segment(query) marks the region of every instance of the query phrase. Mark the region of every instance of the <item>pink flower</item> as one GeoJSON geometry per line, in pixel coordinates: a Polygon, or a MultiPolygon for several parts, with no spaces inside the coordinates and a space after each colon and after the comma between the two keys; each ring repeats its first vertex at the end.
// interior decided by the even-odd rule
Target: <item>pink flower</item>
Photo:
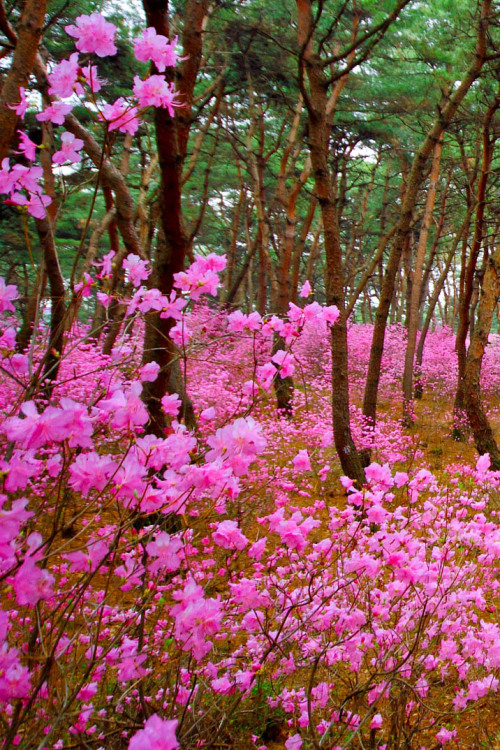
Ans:
{"type": "Polygon", "coordinates": [[[382,725],[383,721],[381,714],[375,714],[370,724],[370,729],[380,729],[382,725]]]}
{"type": "Polygon", "coordinates": [[[148,262],[142,259],[137,255],[130,253],[123,261],[122,266],[128,273],[128,278],[135,287],[140,286],[141,282],[149,277],[150,272],[147,267],[148,266],[148,262]]]}
{"type": "Polygon", "coordinates": [[[178,553],[182,548],[182,541],[177,537],[171,537],[167,532],[159,532],[156,536],[154,540],[146,545],[146,550],[151,557],[157,558],[154,562],[149,565],[150,572],[154,574],[159,570],[173,571],[179,569],[181,563],[181,559],[178,553]]]}
{"type": "Polygon", "coordinates": [[[20,151],[15,153],[21,153],[30,161],[35,161],[36,157],[36,152],[37,144],[30,140],[30,138],[22,131],[18,129],[19,139],[20,139],[19,146],[20,151]]]}
{"type": "Polygon", "coordinates": [[[309,457],[307,449],[299,450],[299,451],[292,461],[295,471],[311,471],[311,466],[309,457]]]}
{"type": "Polygon", "coordinates": [[[98,119],[108,122],[108,127],[110,131],[116,130],[133,135],[136,133],[139,126],[139,122],[137,118],[137,109],[127,104],[124,98],[120,97],[111,105],[107,104],[103,106],[98,119]]]}
{"type": "Polygon", "coordinates": [[[201,412],[200,416],[200,420],[203,422],[208,422],[214,420],[216,417],[216,411],[214,407],[208,407],[201,412]]]}
{"type": "Polygon", "coordinates": [[[242,550],[248,544],[248,540],[242,533],[235,521],[226,520],[218,524],[217,530],[211,535],[215,543],[219,546],[226,549],[233,549],[242,550]]]}
{"type": "Polygon", "coordinates": [[[43,112],[36,115],[36,119],[41,122],[45,121],[49,121],[57,125],[63,125],[66,115],[72,111],[73,105],[58,101],[52,102],[52,104],[45,108],[43,112]]]}
{"type": "Polygon", "coordinates": [[[382,466],[375,462],[374,462],[365,469],[366,478],[370,484],[380,489],[386,490],[392,487],[394,483],[389,466],[385,464],[382,466]]]}
{"type": "Polygon", "coordinates": [[[48,93],[63,98],[71,97],[76,89],[77,93],[84,93],[81,85],[77,83],[78,74],[79,72],[78,53],[73,53],[67,60],[63,60],[53,68],[52,72],[48,75],[48,79],[51,85],[48,93]]]}
{"type": "Polygon", "coordinates": [[[170,317],[176,320],[182,320],[182,311],[189,302],[181,297],[177,297],[177,292],[173,289],[170,295],[170,299],[162,295],[161,302],[162,306],[160,316],[162,318],[166,318],[170,317]]]}
{"type": "Polygon", "coordinates": [[[0,648],[0,702],[7,703],[14,699],[28,698],[31,686],[30,681],[30,673],[27,667],[22,666],[18,654],[18,650],[13,648],[8,648],[7,643],[4,642],[0,648]]]}
{"type": "Polygon", "coordinates": [[[77,456],[69,468],[71,476],[69,484],[74,490],[82,493],[82,495],[87,496],[90,490],[94,488],[100,491],[106,486],[112,475],[116,472],[117,466],[109,456],[101,456],[96,453],[92,452],[91,453],[81,454],[77,456]]]}
{"type": "Polygon", "coordinates": [[[323,307],[322,316],[323,320],[330,325],[333,325],[338,319],[340,315],[338,308],[334,305],[323,307]]]}
{"type": "Polygon", "coordinates": [[[67,34],[77,39],[75,45],[78,50],[83,53],[94,53],[100,57],[110,56],[116,54],[117,49],[114,43],[114,39],[116,31],[115,25],[106,21],[100,13],[93,13],[89,15],[80,15],[76,20],[76,25],[69,25],[64,28],[67,34]]]}
{"type": "Polygon", "coordinates": [[[307,279],[302,286],[300,290],[299,296],[302,298],[306,298],[311,294],[312,290],[310,282],[307,279]]]}
{"type": "Polygon", "coordinates": [[[97,93],[108,80],[99,78],[96,66],[89,65],[84,67],[80,70],[82,75],[90,89],[93,93],[97,93]]]}
{"type": "Polygon", "coordinates": [[[16,285],[6,285],[3,277],[0,277],[0,312],[6,311],[10,311],[14,312],[15,310],[14,305],[13,307],[12,302],[18,298],[18,291],[16,285]]]}
{"type": "Polygon", "coordinates": [[[251,545],[248,551],[248,556],[259,561],[262,557],[264,553],[266,547],[267,541],[267,537],[263,537],[251,545]]]}
{"type": "Polygon", "coordinates": [[[262,319],[259,313],[255,311],[247,315],[243,314],[241,310],[237,310],[230,314],[227,319],[228,323],[228,331],[241,332],[245,330],[245,329],[253,332],[261,329],[262,325],[262,319]]]}
{"type": "Polygon", "coordinates": [[[153,361],[146,364],[141,368],[139,375],[141,382],[153,382],[157,379],[160,367],[157,363],[153,361]]]}
{"type": "Polygon", "coordinates": [[[175,637],[182,642],[184,651],[191,651],[197,661],[204,657],[211,649],[213,645],[205,639],[214,635],[220,630],[223,612],[221,602],[217,599],[206,599],[202,588],[191,577],[184,585],[184,590],[174,592],[172,597],[180,603],[173,606],[170,611],[175,620],[175,637]]]}
{"type": "Polygon", "coordinates": [[[133,382],[130,386],[126,394],[120,389],[115,390],[109,398],[100,402],[100,407],[103,413],[107,413],[111,420],[111,426],[118,429],[135,427],[144,425],[148,420],[149,416],[140,397],[142,390],[142,384],[139,382],[133,382]]]}
{"type": "Polygon", "coordinates": [[[291,377],[294,373],[295,367],[293,360],[293,356],[290,352],[280,349],[272,356],[271,361],[275,363],[278,367],[278,373],[281,378],[291,377]]]}
{"type": "Polygon", "coordinates": [[[296,734],[290,737],[286,740],[285,745],[286,750],[300,750],[303,743],[301,738],[299,734],[296,734]]]}
{"type": "Polygon", "coordinates": [[[52,203],[52,199],[50,196],[43,194],[32,194],[29,199],[24,194],[18,193],[14,193],[6,203],[22,206],[26,207],[29,214],[36,218],[43,219],[46,215],[46,207],[52,203]]]}
{"type": "Polygon", "coordinates": [[[182,105],[176,98],[176,94],[173,83],[168,83],[162,75],[152,75],[143,81],[135,75],[133,91],[141,108],[154,107],[158,107],[167,108],[171,117],[174,117],[174,108],[182,105]]]}
{"type": "Polygon", "coordinates": [[[207,294],[216,295],[219,282],[218,273],[224,269],[226,265],[226,257],[211,253],[205,257],[197,255],[195,260],[185,272],[181,272],[174,274],[175,281],[174,285],[181,290],[189,293],[193,301],[197,301],[202,294],[207,294]]]}
{"type": "Polygon", "coordinates": [[[71,132],[63,132],[61,136],[61,149],[53,154],[52,161],[57,164],[62,164],[67,161],[74,163],[82,161],[82,156],[77,152],[83,148],[84,142],[80,139],[76,138],[71,132]]]}
{"type": "Polygon", "coordinates": [[[26,98],[25,93],[25,88],[20,86],[19,90],[20,102],[16,105],[9,105],[9,109],[14,110],[17,115],[23,119],[28,108],[29,104],[26,98]]]}
{"type": "Polygon", "coordinates": [[[176,418],[178,415],[182,405],[182,401],[178,395],[174,393],[165,395],[161,400],[162,407],[165,413],[169,416],[176,418]]]}
{"type": "Polygon", "coordinates": [[[488,453],[484,453],[486,454],[481,455],[476,464],[476,470],[479,474],[483,474],[487,472],[491,465],[490,457],[488,453]]]}
{"type": "Polygon", "coordinates": [[[170,330],[169,335],[172,340],[179,348],[183,348],[187,346],[192,338],[193,334],[189,328],[185,320],[181,320],[170,330]]]}
{"type": "Polygon", "coordinates": [[[18,570],[14,578],[14,589],[18,604],[22,606],[34,606],[39,600],[51,598],[53,592],[54,576],[48,570],[39,568],[36,566],[32,558],[27,558],[18,570]]]}
{"type": "Polygon", "coordinates": [[[175,46],[177,42],[177,37],[170,43],[167,37],[156,33],[156,31],[153,27],[149,27],[143,31],[142,37],[134,38],[134,50],[137,60],[144,62],[151,60],[155,65],[159,72],[164,72],[166,67],[175,67],[179,58],[175,51],[175,46]]]}
{"type": "Polygon", "coordinates": [[[98,278],[103,278],[107,277],[111,275],[113,271],[113,259],[116,254],[116,252],[112,250],[103,256],[101,261],[93,264],[96,266],[101,266],[101,270],[97,277],[98,278]]]}
{"type": "Polygon", "coordinates": [[[179,746],[175,733],[178,723],[178,719],[170,720],[162,720],[157,714],[153,714],[146,722],[143,729],[138,731],[132,738],[129,743],[128,750],[176,750],[179,746]]]}
{"type": "Polygon", "coordinates": [[[90,542],[87,546],[87,553],[80,550],[66,554],[64,557],[71,563],[70,568],[70,572],[94,572],[100,567],[110,552],[108,546],[103,540],[90,542]]]}
{"type": "Polygon", "coordinates": [[[21,407],[21,412],[25,415],[24,419],[13,417],[4,421],[4,428],[9,440],[20,441],[25,449],[35,449],[53,442],[60,442],[70,436],[69,429],[72,420],[70,414],[60,409],[50,406],[40,415],[34,401],[27,401],[21,407]]]}
{"type": "Polygon", "coordinates": [[[443,727],[439,731],[436,735],[436,739],[443,745],[456,737],[457,731],[455,730],[448,730],[443,727]]]}

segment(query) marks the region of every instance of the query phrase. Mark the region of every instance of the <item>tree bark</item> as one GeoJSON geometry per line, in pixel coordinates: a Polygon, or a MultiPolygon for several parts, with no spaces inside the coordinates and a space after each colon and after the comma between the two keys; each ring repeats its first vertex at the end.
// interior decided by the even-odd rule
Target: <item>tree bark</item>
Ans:
{"type": "Polygon", "coordinates": [[[7,157],[19,123],[19,117],[11,107],[20,101],[20,87],[26,87],[30,76],[34,68],[38,53],[38,47],[43,33],[47,0],[26,0],[17,29],[17,35],[11,30],[12,41],[16,40],[11,66],[4,83],[0,97],[0,161],[7,157]]]}
{"type": "Polygon", "coordinates": [[[416,371],[415,398],[422,398],[423,392],[423,386],[420,375],[423,359],[423,354],[427,335],[439,297],[443,288],[458,246],[462,238],[468,235],[473,208],[470,206],[467,213],[461,228],[457,234],[448,254],[445,264],[435,285],[433,293],[430,299],[423,327],[421,333],[417,349],[416,358],[416,371]]]}
{"type": "Polygon", "coordinates": [[[477,450],[480,454],[489,453],[493,470],[500,470],[500,453],[487,417],[481,403],[480,382],[482,361],[487,344],[494,312],[500,292],[500,246],[489,259],[482,284],[476,325],[467,354],[464,377],[464,398],[467,417],[472,430],[477,450]]]}
{"type": "Polygon", "coordinates": [[[426,204],[420,231],[413,275],[407,327],[407,342],[405,356],[403,379],[403,422],[408,428],[413,422],[412,406],[413,384],[413,371],[416,342],[418,328],[423,270],[428,238],[434,207],[438,184],[443,143],[441,138],[435,146],[426,204]]]}
{"type": "Polygon", "coordinates": [[[327,118],[328,86],[321,58],[314,51],[312,42],[313,24],[311,0],[297,0],[298,20],[298,41],[302,49],[300,79],[304,88],[303,93],[308,112],[309,144],[316,193],[322,217],[326,258],[326,296],[328,305],[336,304],[341,316],[331,330],[332,372],[332,404],[334,440],[343,471],[361,487],[365,480],[361,457],[352,438],[350,422],[347,334],[342,254],[336,200],[336,176],[331,174],[329,163],[329,147],[330,129],[327,118]],[[309,83],[309,91],[305,91],[303,66],[309,83]]]}
{"type": "Polygon", "coordinates": [[[458,310],[459,318],[455,347],[458,361],[458,381],[454,404],[454,435],[457,440],[463,437],[461,426],[463,422],[463,413],[466,409],[465,398],[465,371],[467,354],[466,347],[466,341],[470,325],[470,311],[474,285],[474,276],[484,234],[484,218],[486,203],[486,191],[489,178],[496,136],[491,137],[490,132],[494,116],[500,105],[500,87],[496,97],[488,109],[483,120],[482,135],[483,144],[481,170],[478,183],[474,234],[469,259],[466,265],[462,285],[458,310]]]}
{"type": "MultiPolygon", "coordinates": [[[[171,118],[165,109],[155,108],[155,130],[161,177],[160,200],[160,218],[163,236],[159,240],[154,262],[151,281],[164,295],[170,295],[173,288],[174,274],[183,271],[187,249],[187,239],[183,222],[181,202],[182,169],[186,157],[189,134],[192,122],[194,88],[201,63],[203,43],[203,27],[208,10],[208,0],[187,0],[184,13],[184,26],[182,38],[184,58],[180,66],[177,88],[183,104],[171,118]]],[[[143,362],[156,361],[160,366],[158,377],[153,383],[145,383],[143,396],[150,418],[150,428],[156,435],[162,435],[165,428],[165,420],[161,405],[161,399],[172,387],[173,380],[182,383],[179,373],[175,349],[169,335],[174,322],[171,318],[161,318],[156,314],[146,320],[145,340],[143,362]]],[[[166,37],[170,36],[167,16],[169,7],[168,0],[143,0],[147,24],[166,37]]],[[[183,402],[183,415],[187,426],[194,427],[194,410],[183,388],[180,396],[183,402]]],[[[172,72],[167,70],[167,75],[172,77],[172,72]]]]}

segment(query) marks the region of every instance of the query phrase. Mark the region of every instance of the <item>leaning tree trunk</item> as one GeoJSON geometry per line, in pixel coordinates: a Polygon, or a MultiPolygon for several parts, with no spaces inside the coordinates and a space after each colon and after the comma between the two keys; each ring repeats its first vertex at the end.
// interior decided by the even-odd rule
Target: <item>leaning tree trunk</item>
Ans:
{"type": "Polygon", "coordinates": [[[463,385],[466,414],[473,434],[477,450],[480,454],[489,453],[492,465],[495,470],[500,470],[500,453],[489,422],[481,402],[480,381],[482,361],[487,344],[494,312],[500,292],[500,245],[493,255],[489,258],[482,285],[476,324],[467,355],[463,385]]]}

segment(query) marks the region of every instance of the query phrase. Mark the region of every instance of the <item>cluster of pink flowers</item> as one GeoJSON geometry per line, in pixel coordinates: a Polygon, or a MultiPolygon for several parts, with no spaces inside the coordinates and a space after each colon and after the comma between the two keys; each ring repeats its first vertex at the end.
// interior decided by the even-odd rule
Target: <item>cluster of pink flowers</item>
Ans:
{"type": "MultiPolygon", "coordinates": [[[[99,78],[96,66],[91,64],[80,66],[78,53],[96,55],[101,58],[115,55],[117,51],[115,40],[117,28],[99,13],[78,16],[75,23],[65,27],[67,34],[75,39],[76,52],[53,66],[48,74],[49,88],[48,92],[53,100],[36,117],[39,122],[50,122],[59,126],[64,125],[66,116],[73,110],[74,104],[71,100],[76,93],[84,101],[88,90],[94,108],[97,94],[107,82],[99,78]]],[[[101,103],[97,117],[106,124],[109,131],[117,130],[124,133],[136,134],[139,124],[140,111],[153,107],[166,108],[173,118],[176,107],[182,106],[175,91],[173,84],[166,81],[163,75],[153,74],[143,80],[135,75],[133,90],[134,99],[130,101],[120,97],[113,104],[101,103]]],[[[51,202],[51,198],[44,194],[40,181],[42,174],[41,168],[16,165],[11,169],[8,160],[4,160],[0,177],[0,193],[8,194],[7,203],[25,207],[29,214],[41,220],[46,216],[46,208],[51,202]]],[[[159,72],[163,73],[167,67],[175,67],[179,58],[175,51],[176,39],[171,43],[152,28],[146,28],[142,37],[135,40],[134,48],[137,59],[143,62],[150,60],[154,62],[159,72]]],[[[68,132],[63,132],[60,139],[60,148],[51,156],[55,165],[76,164],[82,160],[80,152],[84,142],[68,132]]],[[[20,131],[20,152],[30,161],[36,161],[36,145],[24,132],[20,131]]],[[[12,107],[23,118],[29,106],[24,88],[20,88],[20,103],[12,107]]]]}

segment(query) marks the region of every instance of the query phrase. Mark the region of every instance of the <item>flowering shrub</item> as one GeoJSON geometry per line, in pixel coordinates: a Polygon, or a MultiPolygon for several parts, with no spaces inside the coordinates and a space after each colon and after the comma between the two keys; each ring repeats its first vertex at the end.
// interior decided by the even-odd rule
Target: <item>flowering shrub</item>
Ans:
{"type": "MultiPolygon", "coordinates": [[[[44,349],[41,335],[28,356],[15,352],[17,289],[0,279],[1,346],[0,575],[4,584],[0,610],[0,714],[4,747],[126,747],[135,750],[220,746],[237,731],[262,750],[274,725],[285,748],[441,747],[460,737],[462,714],[499,690],[500,634],[496,612],[500,531],[495,503],[500,479],[483,456],[474,468],[450,467],[440,480],[422,462],[422,453],[389,417],[368,435],[355,409],[356,436],[375,449],[362,489],[343,476],[341,493],[334,475],[330,420],[328,327],[336,324],[338,309],[309,302],[310,284],[302,285],[300,306],[290,304],[287,317],[213,311],[202,299],[217,293],[224,257],[202,256],[177,276],[170,296],[147,286],[149,263],[130,252],[123,262],[129,291],[123,301],[132,322],[108,358],[84,338],[76,322],[49,402],[29,386],[44,349]],[[161,437],[148,433],[148,415],[141,398],[143,385],[158,377],[158,364],[139,365],[144,316],[154,311],[175,321],[170,336],[179,349],[198,418],[198,431],[191,433],[179,419],[181,398],[167,393],[161,401],[169,425],[161,437]],[[295,376],[294,421],[279,418],[269,406],[274,379],[295,376]],[[284,347],[272,353],[274,335],[278,334],[284,347]]],[[[111,130],[134,133],[144,106],[176,107],[175,91],[158,75],[134,82],[134,98],[100,106],[98,117],[111,130]]],[[[61,124],[73,105],[63,99],[97,93],[102,86],[92,65],[80,69],[76,52],[49,72],[51,103],[38,118],[61,124]]],[[[40,189],[41,168],[9,164],[2,163],[0,191],[41,219],[50,200],[40,189]]],[[[115,54],[115,27],[95,13],[67,28],[81,54],[115,54]]],[[[153,61],[160,72],[176,64],[175,44],[148,28],[133,46],[139,61],[153,61]]],[[[441,382],[443,351],[452,362],[450,334],[432,333],[422,373],[428,384],[441,382]]],[[[401,372],[401,327],[390,330],[384,388],[389,396],[401,372]]],[[[349,333],[354,375],[365,373],[370,329],[353,326],[349,333]]],[[[75,288],[81,296],[112,273],[113,253],[107,254],[75,288]]],[[[83,143],[64,131],[53,163],[78,162],[83,143]]],[[[33,162],[34,147],[25,136],[20,149],[33,162]]],[[[23,90],[17,109],[22,116],[28,103],[23,90]]]]}

